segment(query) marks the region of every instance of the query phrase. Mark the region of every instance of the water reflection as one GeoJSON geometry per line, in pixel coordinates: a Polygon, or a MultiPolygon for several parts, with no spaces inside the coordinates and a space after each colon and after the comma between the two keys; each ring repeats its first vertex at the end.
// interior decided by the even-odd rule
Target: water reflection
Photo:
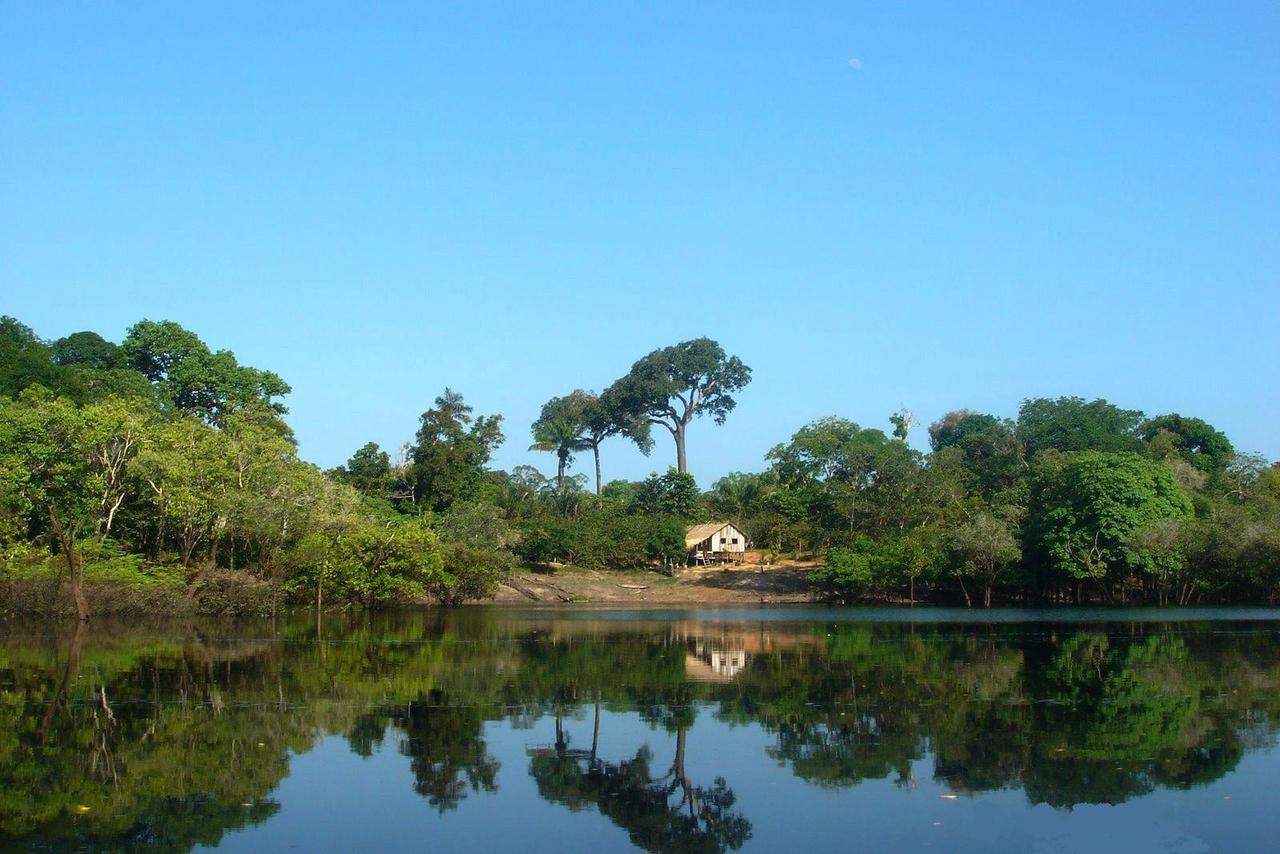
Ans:
{"type": "Polygon", "coordinates": [[[23,846],[126,848],[144,844],[175,850],[218,843],[228,831],[267,823],[280,809],[272,797],[296,757],[326,737],[341,736],[355,755],[370,757],[391,746],[406,760],[416,793],[443,823],[470,798],[490,798],[502,810],[511,775],[527,775],[540,798],[572,822],[576,814],[597,812],[648,851],[727,851],[748,844],[757,829],[727,770],[691,770],[688,753],[703,738],[738,754],[746,727],[766,734],[765,745],[735,759],[738,777],[787,773],[822,791],[852,792],[865,781],[885,780],[910,791],[922,773],[961,796],[1019,789],[1027,802],[1067,810],[1082,804],[1120,804],[1160,790],[1187,790],[1229,776],[1247,754],[1272,746],[1280,718],[1280,623],[1255,623],[957,624],[751,620],[567,618],[479,609],[444,616],[412,614],[290,622],[238,628],[214,625],[129,629],[94,624],[85,634],[10,626],[0,647],[0,842],[23,846]],[[525,740],[523,765],[494,755],[489,726],[530,730],[546,719],[550,741],[525,740]],[[649,728],[640,740],[624,723],[633,717],[649,728]]]}

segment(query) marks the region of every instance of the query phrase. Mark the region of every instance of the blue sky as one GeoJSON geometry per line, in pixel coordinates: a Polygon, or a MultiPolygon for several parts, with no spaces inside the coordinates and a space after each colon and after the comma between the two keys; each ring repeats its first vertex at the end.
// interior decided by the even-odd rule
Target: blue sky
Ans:
{"type": "MultiPolygon", "coordinates": [[[[766,450],[812,418],[832,413],[887,430],[887,415],[907,405],[924,424],[959,406],[1011,416],[1024,396],[1095,395],[1150,413],[1176,411],[1209,419],[1244,449],[1280,458],[1280,7],[1274,3],[680,4],[61,4],[0,2],[0,307],[53,338],[87,327],[118,340],[137,318],[172,319],[293,383],[290,406],[303,457],[331,466],[369,439],[392,449],[413,435],[417,416],[446,383],[462,391],[479,412],[504,413],[509,437],[495,464],[553,463],[528,451],[528,425],[546,398],[579,387],[601,389],[652,348],[708,334],[753,366],[756,378],[723,428],[703,421],[690,430],[690,466],[704,486],[726,471],[760,469],[766,450]]],[[[606,476],[639,477],[674,460],[665,435],[649,461],[620,443],[606,449],[606,476]]]]}

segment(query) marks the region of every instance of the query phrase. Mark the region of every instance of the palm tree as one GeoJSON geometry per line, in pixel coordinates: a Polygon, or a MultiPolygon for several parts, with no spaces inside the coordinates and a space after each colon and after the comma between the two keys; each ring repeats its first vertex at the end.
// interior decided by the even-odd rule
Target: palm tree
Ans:
{"type": "Polygon", "coordinates": [[[563,416],[541,418],[534,423],[532,430],[535,441],[528,450],[532,450],[556,453],[558,461],[557,480],[558,488],[563,489],[566,468],[572,461],[574,453],[591,450],[593,446],[585,436],[586,427],[578,420],[563,416]]]}
{"type": "Polygon", "coordinates": [[[435,399],[435,405],[443,417],[467,424],[471,422],[471,414],[474,408],[464,402],[463,395],[446,386],[442,394],[435,399]]]}

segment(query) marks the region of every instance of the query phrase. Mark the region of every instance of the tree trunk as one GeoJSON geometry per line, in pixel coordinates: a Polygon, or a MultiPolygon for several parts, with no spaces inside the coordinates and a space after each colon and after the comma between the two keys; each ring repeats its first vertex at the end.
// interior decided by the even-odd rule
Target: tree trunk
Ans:
{"type": "Polygon", "coordinates": [[[992,585],[989,583],[984,586],[984,608],[991,608],[992,589],[992,585]]]}
{"type": "Polygon", "coordinates": [[[593,447],[595,470],[596,494],[599,497],[602,493],[602,474],[600,454],[599,449],[599,445],[596,443],[593,447]]]}
{"type": "Polygon", "coordinates": [[[592,741],[591,754],[591,761],[593,765],[596,760],[597,756],[600,722],[600,703],[598,699],[595,704],[594,713],[594,720],[592,741]]]}
{"type": "Polygon", "coordinates": [[[677,454],[677,471],[683,473],[687,473],[687,464],[685,442],[685,429],[683,425],[679,425],[673,432],[673,437],[675,441],[677,454]]]}
{"type": "Polygon", "coordinates": [[[77,559],[74,550],[75,529],[71,528],[69,536],[52,504],[47,509],[53,531],[59,542],[68,568],[72,594],[75,603],[77,618],[80,622],[87,622],[89,615],[87,603],[83,591],[83,567],[77,559]]]}
{"type": "Polygon", "coordinates": [[[677,736],[676,750],[673,765],[674,776],[679,783],[687,784],[685,769],[686,741],[686,730],[682,727],[678,729],[677,736]]]}
{"type": "Polygon", "coordinates": [[[558,490],[563,491],[566,465],[566,458],[562,453],[558,457],[557,484],[558,490]]]}
{"type": "Polygon", "coordinates": [[[87,620],[79,620],[68,651],[66,667],[59,687],[44,716],[38,735],[39,743],[43,745],[47,737],[48,731],[59,704],[65,702],[68,694],[70,685],[77,670],[82,642],[86,632],[87,620]]]}

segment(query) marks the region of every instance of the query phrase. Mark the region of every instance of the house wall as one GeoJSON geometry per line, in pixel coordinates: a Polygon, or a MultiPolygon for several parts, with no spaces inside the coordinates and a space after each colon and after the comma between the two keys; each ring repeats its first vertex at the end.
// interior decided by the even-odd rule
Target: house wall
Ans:
{"type": "Polygon", "coordinates": [[[722,529],[711,537],[712,552],[740,552],[745,551],[745,536],[736,527],[729,525],[722,529]]]}

